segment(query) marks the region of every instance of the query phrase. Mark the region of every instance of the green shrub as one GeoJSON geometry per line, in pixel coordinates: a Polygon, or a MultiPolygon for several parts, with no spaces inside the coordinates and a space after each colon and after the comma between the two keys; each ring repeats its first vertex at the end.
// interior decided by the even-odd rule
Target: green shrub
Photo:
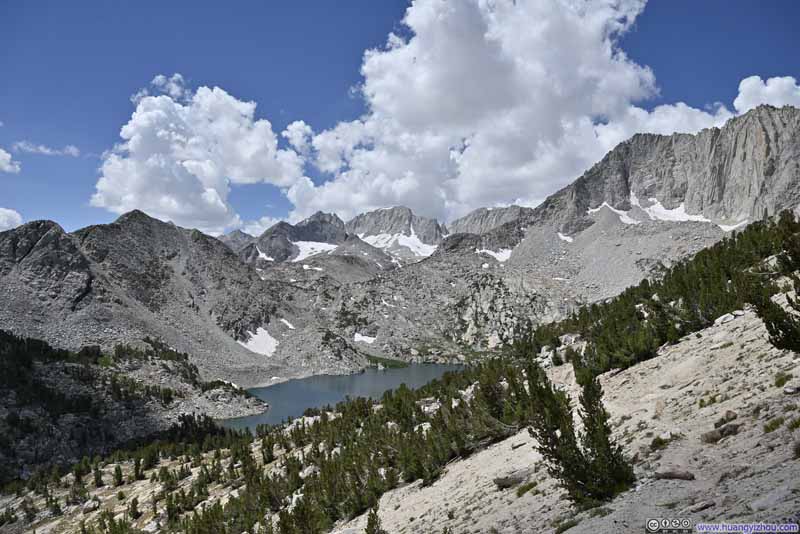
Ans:
{"type": "Polygon", "coordinates": [[[572,519],[559,523],[554,530],[554,534],[560,534],[578,525],[579,521],[576,519],[572,519]]]}
{"type": "Polygon", "coordinates": [[[800,417],[797,417],[792,420],[789,423],[787,427],[790,431],[793,431],[799,428],[800,428],[800,417]]]}
{"type": "Polygon", "coordinates": [[[774,418],[767,422],[764,426],[764,433],[770,433],[778,429],[785,421],[784,417],[780,416],[774,418]]]}
{"type": "Polygon", "coordinates": [[[775,375],[775,379],[774,383],[776,387],[780,388],[784,387],[787,382],[794,376],[789,373],[779,372],[775,375]]]}
{"type": "Polygon", "coordinates": [[[521,497],[528,492],[537,486],[538,482],[536,481],[533,481],[526,483],[519,486],[516,491],[517,497],[521,497]]]}

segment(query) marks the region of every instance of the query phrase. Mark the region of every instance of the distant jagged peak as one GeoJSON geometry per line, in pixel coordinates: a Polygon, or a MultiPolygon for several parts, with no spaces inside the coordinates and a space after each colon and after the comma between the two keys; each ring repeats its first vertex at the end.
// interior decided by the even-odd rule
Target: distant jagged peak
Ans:
{"type": "Polygon", "coordinates": [[[56,222],[48,219],[29,221],[18,226],[4,231],[0,233],[29,233],[34,232],[42,234],[52,230],[53,231],[61,233],[66,233],[64,229],[56,222]]]}
{"type": "Polygon", "coordinates": [[[256,237],[252,235],[239,229],[235,229],[223,235],[223,237],[240,238],[249,238],[251,239],[256,237]]]}
{"type": "Polygon", "coordinates": [[[237,252],[251,243],[255,241],[256,237],[239,229],[235,229],[217,238],[224,243],[235,252],[237,252]]]}
{"type": "Polygon", "coordinates": [[[439,244],[447,232],[446,228],[436,219],[417,215],[409,208],[405,206],[393,206],[374,210],[358,215],[346,223],[349,232],[362,236],[395,235],[411,236],[416,235],[423,244],[434,245],[439,244]]]}
{"type": "Polygon", "coordinates": [[[119,216],[114,222],[116,224],[141,223],[147,223],[170,224],[174,225],[173,223],[165,222],[151,216],[139,209],[134,209],[119,216]]]}
{"type": "Polygon", "coordinates": [[[317,211],[316,213],[296,224],[296,226],[307,226],[311,224],[327,224],[338,227],[345,227],[345,222],[334,213],[328,213],[321,211],[317,211]]]}

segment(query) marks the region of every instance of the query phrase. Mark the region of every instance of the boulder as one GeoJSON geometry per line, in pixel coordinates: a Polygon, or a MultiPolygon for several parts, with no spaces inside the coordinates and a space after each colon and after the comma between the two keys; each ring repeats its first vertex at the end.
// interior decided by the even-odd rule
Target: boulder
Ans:
{"type": "Polygon", "coordinates": [[[688,471],[681,470],[675,469],[669,470],[659,471],[655,473],[655,478],[661,480],[684,480],[688,481],[695,480],[695,475],[688,471]]]}
{"type": "Polygon", "coordinates": [[[530,474],[530,470],[525,470],[509,474],[509,475],[498,477],[493,479],[494,484],[501,490],[510,488],[518,485],[524,482],[530,474]]]}
{"type": "Polygon", "coordinates": [[[100,501],[94,498],[84,503],[82,507],[82,513],[86,514],[98,510],[100,506],[100,501]]]}
{"type": "Polygon", "coordinates": [[[731,313],[727,313],[719,317],[714,321],[714,325],[719,325],[727,323],[734,320],[735,316],[731,313]]]}
{"type": "Polygon", "coordinates": [[[734,420],[738,417],[737,413],[731,410],[727,410],[723,416],[714,424],[715,428],[719,428],[729,422],[734,420]]]}
{"type": "Polygon", "coordinates": [[[717,442],[722,439],[722,435],[719,429],[714,429],[701,435],[701,442],[706,443],[712,444],[717,442]]]}

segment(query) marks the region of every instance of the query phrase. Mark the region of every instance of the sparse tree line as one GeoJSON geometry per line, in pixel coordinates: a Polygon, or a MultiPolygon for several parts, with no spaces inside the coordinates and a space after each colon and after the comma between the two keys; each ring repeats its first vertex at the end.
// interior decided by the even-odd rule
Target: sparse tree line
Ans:
{"type": "MultiPolygon", "coordinates": [[[[368,533],[382,532],[377,504],[382,494],[400,484],[420,480],[424,486],[435,482],[449,461],[465,457],[526,427],[534,438],[550,472],[578,507],[589,507],[612,498],[635,483],[633,468],[613,439],[597,375],[614,368],[624,368],[654,356],[660,346],[711,325],[717,317],[752,303],[766,324],[776,347],[800,350],[800,321],[769,298],[779,290],[774,283],[800,269],[800,224],[787,212],[776,220],[759,222],[665,271],[661,279],[645,281],[609,301],[583,308],[563,321],[532,329],[515,341],[503,355],[446,375],[415,391],[402,386],[386,393],[377,402],[357,397],[325,409],[306,412],[314,420],[276,427],[259,427],[254,434],[222,430],[206,418],[187,417],[167,434],[144,446],[103,459],[85,460],[74,469],[68,500],[72,502],[87,498],[85,478],[97,487],[112,484],[122,490],[133,481],[147,479],[158,486],[150,503],[131,502],[125,519],[115,519],[109,511],[83,527],[83,532],[96,534],[129,533],[144,508],[156,515],[165,531],[193,534],[254,532],[293,534],[325,532],[337,522],[369,512],[368,533]],[[560,335],[579,333],[588,344],[582,352],[566,351],[581,390],[576,408],[583,425],[576,429],[572,398],[551,383],[536,359],[542,346],[557,346],[560,335]],[[238,490],[223,504],[212,496],[220,487],[238,490]],[[124,478],[120,462],[132,463],[131,475],[124,478]],[[171,469],[161,464],[167,460],[180,464],[171,469]],[[103,474],[113,465],[113,477],[103,474]]],[[[56,475],[39,475],[16,489],[46,495],[52,514],[61,508],[51,489],[64,482],[56,475]]],[[[36,515],[27,503],[18,510],[5,510],[0,520],[27,520],[36,515]]],[[[790,298],[790,306],[800,312],[800,303],[790,298]]]]}

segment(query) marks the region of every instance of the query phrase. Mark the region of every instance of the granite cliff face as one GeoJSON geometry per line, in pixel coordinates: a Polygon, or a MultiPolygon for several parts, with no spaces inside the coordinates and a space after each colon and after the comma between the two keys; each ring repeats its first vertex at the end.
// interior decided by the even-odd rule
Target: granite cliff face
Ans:
{"type": "Polygon", "coordinates": [[[636,201],[650,208],[656,202],[665,210],[683,209],[686,214],[702,217],[718,224],[731,225],[759,219],[797,205],[800,199],[800,110],[787,106],[780,108],[760,106],[745,114],[730,120],[721,128],[706,129],[695,135],[685,134],[664,135],[638,134],[619,145],[576,181],[550,197],[532,213],[531,222],[553,224],[568,233],[582,229],[591,224],[586,211],[606,203],[612,207],[626,211],[636,207],[636,201]]]}
{"type": "Polygon", "coordinates": [[[457,219],[448,225],[451,234],[461,233],[484,234],[507,223],[516,221],[532,215],[533,209],[514,205],[511,206],[496,208],[480,208],[471,212],[465,216],[457,219]]]}

